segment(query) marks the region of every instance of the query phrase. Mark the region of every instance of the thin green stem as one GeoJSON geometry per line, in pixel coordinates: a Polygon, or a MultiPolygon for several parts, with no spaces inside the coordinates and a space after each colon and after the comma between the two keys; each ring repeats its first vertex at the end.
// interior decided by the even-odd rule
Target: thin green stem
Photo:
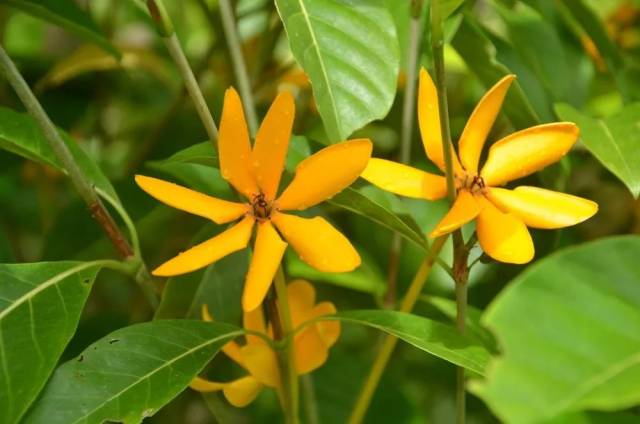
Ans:
{"type": "MultiPolygon", "coordinates": [[[[432,47],[434,65],[435,81],[438,97],[442,141],[446,172],[448,198],[451,203],[455,202],[456,192],[454,181],[453,156],[453,147],[451,138],[446,87],[446,78],[444,56],[443,21],[440,12],[440,1],[431,1],[431,25],[432,47]]],[[[460,229],[452,233],[454,253],[453,273],[455,284],[457,312],[456,320],[459,331],[464,334],[464,325],[466,318],[468,263],[468,253],[460,229]]],[[[456,424],[462,424],[466,421],[465,395],[465,373],[464,368],[458,366],[456,381],[456,424]]]]}
{"type": "MultiPolygon", "coordinates": [[[[400,155],[400,162],[406,164],[410,163],[411,145],[414,127],[415,104],[418,69],[418,61],[424,22],[422,15],[423,4],[422,0],[412,0],[409,39],[406,86],[403,104],[401,132],[400,155]]],[[[395,302],[397,287],[397,278],[402,247],[402,239],[399,233],[394,232],[391,243],[388,273],[388,282],[385,303],[388,307],[392,308],[395,302]]]]}
{"type": "Polygon", "coordinates": [[[243,54],[242,47],[237,28],[236,21],[230,1],[231,0],[218,0],[224,32],[228,47],[231,54],[232,63],[241,98],[242,99],[249,129],[252,135],[255,135],[258,127],[258,120],[253,97],[251,84],[243,54]]]}
{"type": "Polygon", "coordinates": [[[171,56],[176,64],[184,82],[186,88],[193,102],[197,112],[205,128],[207,133],[215,148],[217,146],[218,130],[201,90],[186,57],[178,39],[174,32],[171,36],[163,38],[164,42],[171,56]]]}
{"type": "Polygon", "coordinates": [[[290,424],[297,424],[299,421],[299,414],[298,410],[299,400],[298,380],[296,370],[294,353],[293,338],[286,337],[293,331],[292,319],[291,318],[285,277],[281,266],[278,270],[274,279],[274,284],[278,300],[278,308],[280,319],[283,338],[287,341],[283,349],[279,351],[279,357],[281,369],[281,375],[285,408],[286,423],[290,424]]]}
{"type": "Polygon", "coordinates": [[[447,182],[447,189],[448,197],[451,202],[455,201],[456,194],[454,178],[453,159],[453,151],[450,130],[450,125],[448,111],[448,102],[446,92],[446,82],[444,60],[444,44],[442,23],[442,19],[440,13],[440,6],[438,1],[431,1],[431,26],[432,48],[434,65],[435,83],[437,89],[442,140],[445,165],[445,171],[447,182]]]}
{"type": "Polygon", "coordinates": [[[2,71],[29,113],[36,121],[57,158],[80,196],[87,205],[93,218],[97,221],[121,257],[125,259],[133,256],[134,252],[94,189],[92,184],[76,163],[70,151],[57,130],[15,65],[7,54],[2,46],[0,46],[0,64],[2,71]]]}
{"type": "MultiPolygon", "coordinates": [[[[394,336],[388,336],[385,337],[383,342],[379,350],[371,370],[357,400],[348,422],[351,424],[358,424],[362,422],[365,416],[379,382],[397,343],[398,339],[394,336]]],[[[403,300],[400,311],[409,313],[413,308],[418,299],[423,287],[437,257],[445,242],[447,237],[443,236],[434,241],[429,252],[417,271],[403,300]]]]}
{"type": "Polygon", "coordinates": [[[301,377],[301,383],[302,389],[304,396],[304,404],[305,408],[306,424],[318,424],[320,423],[314,385],[312,376],[308,374],[301,377]]]}

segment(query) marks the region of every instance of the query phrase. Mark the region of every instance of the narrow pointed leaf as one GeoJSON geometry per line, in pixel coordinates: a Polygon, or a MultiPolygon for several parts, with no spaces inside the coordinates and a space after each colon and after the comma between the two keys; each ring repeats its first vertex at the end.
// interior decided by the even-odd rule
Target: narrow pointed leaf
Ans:
{"type": "Polygon", "coordinates": [[[502,422],[525,423],[546,422],[568,412],[584,410],[612,410],[630,407],[640,402],[640,276],[637,259],[640,255],[640,236],[627,236],[601,240],[562,251],[539,262],[517,277],[489,307],[483,317],[483,322],[496,336],[503,352],[491,362],[485,380],[472,385],[472,391],[483,399],[502,422]]]}
{"type": "Polygon", "coordinates": [[[486,347],[470,335],[463,335],[453,326],[444,324],[419,316],[395,311],[381,310],[355,310],[342,312],[332,315],[330,319],[338,319],[343,322],[348,322],[360,324],[375,328],[397,337],[402,340],[420,349],[447,361],[482,375],[490,358],[490,354],[486,347]]]}
{"type": "Polygon", "coordinates": [[[226,342],[241,334],[240,330],[230,325],[193,320],[162,320],[125,327],[112,333],[91,345],[77,357],[58,368],[38,400],[26,416],[25,423],[43,423],[56,424],[118,422],[141,422],[143,418],[151,416],[188,386],[189,382],[212,358],[226,342]]]}
{"type": "Polygon", "coordinates": [[[351,0],[347,2],[332,0],[276,0],[277,9],[286,30],[293,55],[309,77],[318,108],[330,141],[334,143],[344,140],[355,130],[374,120],[383,118],[390,109],[395,95],[399,64],[399,51],[393,21],[383,2],[379,0],[351,0]]]}
{"type": "Polygon", "coordinates": [[[408,217],[400,217],[374,201],[365,195],[351,188],[347,188],[329,200],[329,203],[363,216],[368,219],[387,228],[397,232],[405,238],[420,247],[426,249],[426,240],[415,221],[408,217]]]}
{"type": "Polygon", "coordinates": [[[57,362],[65,347],[75,332],[81,312],[100,266],[99,262],[45,262],[26,264],[0,264],[0,423],[14,423],[18,421],[41,390],[57,362]]]}

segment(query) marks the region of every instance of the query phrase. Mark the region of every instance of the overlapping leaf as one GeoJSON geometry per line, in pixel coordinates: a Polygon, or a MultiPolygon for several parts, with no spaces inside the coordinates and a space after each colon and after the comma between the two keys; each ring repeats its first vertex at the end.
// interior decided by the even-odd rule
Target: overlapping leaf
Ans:
{"type": "Polygon", "coordinates": [[[240,330],[227,324],[185,320],[163,320],[135,325],[118,330],[89,346],[82,354],[58,368],[41,396],[26,416],[24,423],[68,424],[73,423],[101,423],[107,421],[137,423],[150,416],[181,392],[191,380],[211,359],[226,342],[240,334],[240,330]]]}
{"type": "Polygon", "coordinates": [[[0,264],[0,423],[16,423],[41,390],[67,344],[75,332],[81,312],[95,277],[100,267],[100,262],[45,262],[26,264],[0,264]]]}
{"type": "Polygon", "coordinates": [[[355,130],[376,119],[383,118],[390,109],[395,95],[399,63],[399,52],[393,21],[383,3],[378,0],[350,0],[345,2],[333,0],[276,0],[277,8],[286,30],[293,55],[309,77],[317,105],[330,141],[335,143],[344,140],[355,130]]]}
{"type": "Polygon", "coordinates": [[[461,334],[454,326],[447,325],[419,316],[400,312],[385,310],[358,310],[340,312],[332,317],[341,321],[355,323],[375,328],[395,336],[404,341],[424,351],[479,374],[484,374],[486,366],[490,358],[490,354],[486,347],[473,337],[461,334]]]}
{"type": "Polygon", "coordinates": [[[581,140],[589,150],[603,165],[624,182],[635,197],[640,196],[640,102],[628,106],[618,113],[606,119],[596,119],[583,114],[567,104],[556,104],[556,112],[561,119],[574,122],[578,125],[581,131],[581,140]]]}
{"type": "Polygon", "coordinates": [[[519,276],[490,306],[482,320],[495,333],[504,352],[491,363],[485,381],[473,386],[473,392],[482,397],[504,423],[530,423],[546,421],[568,412],[583,410],[614,410],[629,407],[640,402],[640,268],[636,265],[640,253],[640,236],[612,238],[565,250],[543,260],[519,276]]]}

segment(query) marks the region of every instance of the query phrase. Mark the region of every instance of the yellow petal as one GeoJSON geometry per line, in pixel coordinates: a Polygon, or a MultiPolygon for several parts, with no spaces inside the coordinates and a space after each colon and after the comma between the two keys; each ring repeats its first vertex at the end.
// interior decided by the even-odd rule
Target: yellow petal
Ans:
{"type": "Polygon", "coordinates": [[[557,161],[568,152],[576,141],[580,130],[575,124],[567,122],[561,122],[532,127],[512,134],[502,139],[491,146],[487,160],[481,171],[481,175],[488,186],[498,186],[533,173],[557,161]]]}
{"type": "Polygon", "coordinates": [[[387,191],[404,196],[415,198],[420,198],[430,200],[436,200],[444,197],[447,191],[446,184],[446,180],[444,177],[431,174],[406,165],[382,159],[372,158],[362,174],[361,177],[373,184],[387,191]]]}
{"type": "Polygon", "coordinates": [[[483,146],[488,135],[499,113],[508,89],[516,75],[507,75],[499,81],[485,94],[476,107],[467,122],[459,141],[459,145],[460,161],[467,171],[475,175],[478,170],[478,164],[483,146]]]}
{"type": "Polygon", "coordinates": [[[298,279],[290,283],[287,287],[287,294],[292,322],[293,328],[295,328],[312,317],[315,300],[315,288],[307,281],[298,279]]]}
{"type": "Polygon", "coordinates": [[[454,203],[449,211],[436,226],[430,235],[431,238],[435,238],[453,231],[461,227],[475,218],[480,212],[480,205],[473,194],[472,194],[467,190],[460,190],[454,203]]]}
{"type": "Polygon", "coordinates": [[[218,391],[223,390],[227,383],[223,383],[210,381],[200,377],[194,377],[189,384],[189,387],[194,390],[205,393],[218,391]]]}
{"type": "MultiPolygon", "coordinates": [[[[322,339],[327,346],[330,347],[336,343],[340,335],[341,329],[340,322],[336,320],[328,320],[326,321],[319,321],[316,325],[322,339]]],[[[336,309],[332,302],[321,302],[314,307],[312,314],[313,317],[318,317],[328,315],[332,315],[336,313],[336,309]]]]}
{"type": "MultiPolygon", "coordinates": [[[[231,359],[240,365],[244,367],[243,360],[240,351],[240,346],[234,341],[230,341],[222,347],[223,352],[231,359]]],[[[209,322],[213,322],[213,318],[209,312],[207,304],[202,304],[201,313],[203,320],[209,322]]]]}
{"type": "Polygon", "coordinates": [[[292,95],[287,92],[282,92],[274,100],[257,133],[252,154],[254,173],[257,183],[268,200],[275,199],[285,161],[295,113],[295,104],[292,95]]]}
{"type": "Polygon", "coordinates": [[[328,347],[323,341],[316,325],[309,325],[296,335],[294,342],[294,355],[297,374],[306,374],[322,366],[326,361],[328,357],[328,347]]]}
{"type": "Polygon", "coordinates": [[[295,177],[277,201],[277,207],[282,210],[306,209],[319,203],[333,196],[354,182],[365,168],[370,157],[372,149],[372,142],[367,139],[358,139],[332,145],[323,149],[302,161],[297,167],[295,177]]]}
{"type": "Polygon", "coordinates": [[[553,229],[566,227],[580,223],[594,215],[598,209],[598,205],[593,201],[575,196],[535,187],[521,186],[513,190],[498,188],[490,188],[487,193],[487,198],[503,211],[513,213],[529,227],[545,229],[553,229]]]}
{"type": "Polygon", "coordinates": [[[249,211],[248,205],[240,203],[231,202],[215,198],[173,183],[150,177],[139,175],[135,175],[135,181],[143,190],[156,199],[170,206],[211,220],[216,223],[221,224],[233,221],[249,211]]]}
{"type": "Polygon", "coordinates": [[[484,205],[482,211],[478,216],[476,230],[480,244],[485,253],[494,259],[501,262],[519,264],[523,264],[528,262],[534,257],[534,245],[526,225],[519,219],[511,213],[504,213],[499,210],[489,201],[483,201],[484,205]]]}
{"type": "Polygon", "coordinates": [[[265,344],[248,344],[241,348],[242,353],[247,370],[261,383],[269,387],[278,387],[280,380],[277,358],[276,354],[270,347],[265,344]]]}
{"type": "Polygon", "coordinates": [[[221,258],[231,253],[239,250],[247,246],[251,233],[254,221],[253,217],[247,216],[243,220],[216,236],[202,243],[195,246],[164,263],[154,270],[152,274],[158,276],[172,276],[187,273],[209,265],[221,258]]]}
{"type": "MultiPolygon", "coordinates": [[[[248,311],[243,311],[243,325],[244,329],[266,334],[267,332],[264,316],[262,308],[255,308],[254,310],[248,311]]],[[[266,342],[261,337],[254,335],[247,334],[245,337],[248,344],[265,344],[266,342]]]]}
{"type": "Polygon", "coordinates": [[[257,381],[253,376],[246,376],[226,384],[224,388],[224,393],[225,397],[229,402],[232,405],[236,407],[244,407],[251,403],[257,396],[263,387],[263,385],[257,381]]]}
{"type": "Polygon", "coordinates": [[[287,245],[280,237],[269,221],[258,222],[258,227],[254,250],[246,280],[242,300],[242,306],[245,311],[250,311],[258,308],[261,304],[269,288],[277,270],[280,265],[282,257],[286,249],[287,245]]]}
{"type": "MultiPolygon", "coordinates": [[[[418,105],[418,118],[420,131],[423,144],[426,153],[429,159],[444,172],[445,170],[445,164],[443,152],[437,90],[429,74],[423,67],[420,72],[419,82],[418,105]]],[[[458,159],[452,146],[452,157],[454,168],[454,172],[459,173],[461,169],[458,159]]]]}
{"type": "Polygon", "coordinates": [[[360,265],[361,260],[359,255],[348,239],[323,218],[319,217],[308,219],[281,213],[277,213],[272,216],[272,220],[283,236],[291,245],[303,261],[322,272],[346,272],[351,271],[360,265]]]}
{"type": "Polygon", "coordinates": [[[250,199],[259,192],[251,165],[251,149],[248,131],[241,102],[237,92],[232,88],[228,88],[225,93],[222,115],[219,132],[218,142],[221,176],[226,180],[239,192],[250,199]]]}

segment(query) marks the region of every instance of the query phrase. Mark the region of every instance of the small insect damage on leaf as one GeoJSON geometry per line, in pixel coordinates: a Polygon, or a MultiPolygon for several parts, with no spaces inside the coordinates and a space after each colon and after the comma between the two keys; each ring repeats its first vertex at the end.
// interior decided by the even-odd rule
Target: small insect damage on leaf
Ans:
{"type": "Polygon", "coordinates": [[[110,344],[114,344],[120,341],[120,339],[117,339],[113,338],[115,339],[111,339],[107,342],[110,344]]]}

